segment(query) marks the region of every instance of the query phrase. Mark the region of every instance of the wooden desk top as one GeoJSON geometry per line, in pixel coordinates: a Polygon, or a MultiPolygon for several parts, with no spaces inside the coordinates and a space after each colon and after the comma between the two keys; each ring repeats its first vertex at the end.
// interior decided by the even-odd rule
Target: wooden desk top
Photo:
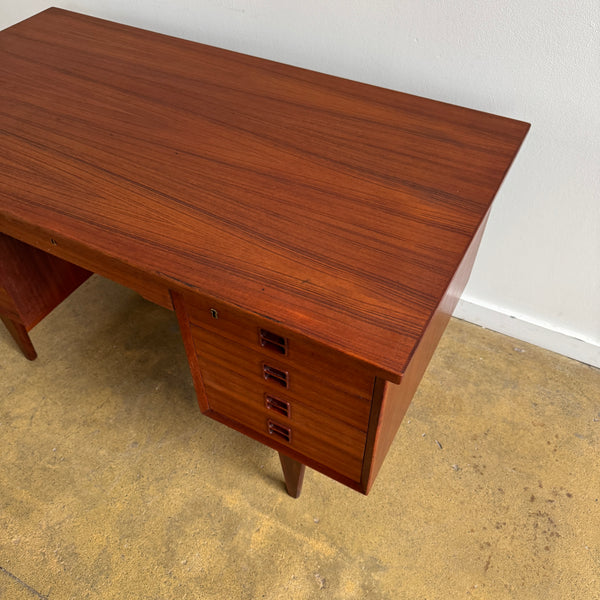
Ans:
{"type": "Polygon", "coordinates": [[[53,8],[0,32],[0,230],[17,237],[23,227],[43,239],[75,240],[118,264],[161,278],[170,287],[196,290],[271,319],[369,363],[397,382],[481,223],[529,127],[526,123],[391,91],[128,27],[53,8]]]}

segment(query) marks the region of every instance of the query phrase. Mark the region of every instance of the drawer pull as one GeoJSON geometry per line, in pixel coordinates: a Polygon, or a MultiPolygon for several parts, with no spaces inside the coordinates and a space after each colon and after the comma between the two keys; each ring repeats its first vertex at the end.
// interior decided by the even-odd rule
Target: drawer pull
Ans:
{"type": "Polygon", "coordinates": [[[260,345],[264,348],[281,355],[287,355],[287,339],[282,336],[273,333],[267,330],[261,328],[259,331],[260,345]]]}
{"type": "Polygon", "coordinates": [[[278,413],[286,417],[290,418],[290,403],[279,399],[269,395],[265,395],[265,404],[268,409],[278,413]]]}
{"type": "Polygon", "coordinates": [[[271,436],[277,437],[290,444],[292,435],[291,428],[282,425],[271,420],[268,420],[268,431],[271,436]]]}
{"type": "Polygon", "coordinates": [[[263,363],[263,375],[265,380],[275,382],[283,387],[287,388],[289,384],[288,376],[287,372],[268,365],[263,363]]]}

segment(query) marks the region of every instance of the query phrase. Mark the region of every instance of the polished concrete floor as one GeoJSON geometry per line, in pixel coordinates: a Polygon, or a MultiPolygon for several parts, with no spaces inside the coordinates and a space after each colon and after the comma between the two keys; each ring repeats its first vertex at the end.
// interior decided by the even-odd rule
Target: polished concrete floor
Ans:
{"type": "Polygon", "coordinates": [[[600,599],[600,370],[459,321],[452,320],[369,497],[365,497],[313,471],[307,471],[303,494],[297,501],[284,493],[276,453],[199,414],[174,315],[114,284],[95,276],[31,332],[40,358],[26,362],[3,329],[0,338],[0,599],[153,599],[288,599],[451,600],[457,598],[541,600],[600,599]]]}

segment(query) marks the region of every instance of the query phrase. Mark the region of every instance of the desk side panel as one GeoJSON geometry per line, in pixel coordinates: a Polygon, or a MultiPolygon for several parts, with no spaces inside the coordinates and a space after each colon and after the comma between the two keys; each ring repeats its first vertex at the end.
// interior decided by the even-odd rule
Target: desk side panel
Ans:
{"type": "Polygon", "coordinates": [[[487,214],[477,233],[464,256],[460,266],[419,343],[399,384],[378,379],[375,385],[372,413],[362,480],[365,492],[368,493],[381,467],[413,397],[469,278],[487,220],[487,214]]]}
{"type": "Polygon", "coordinates": [[[170,291],[173,307],[177,317],[188,361],[196,392],[200,410],[205,414],[209,409],[206,394],[199,363],[195,349],[188,312],[183,298],[181,294],[174,291],[170,291]]]}
{"type": "Polygon", "coordinates": [[[91,276],[91,272],[8,236],[0,233],[0,314],[23,325],[29,331],[79,286],[91,276]]]}
{"type": "Polygon", "coordinates": [[[4,287],[0,284],[0,315],[13,321],[21,323],[21,317],[19,312],[12,297],[4,287]]]}

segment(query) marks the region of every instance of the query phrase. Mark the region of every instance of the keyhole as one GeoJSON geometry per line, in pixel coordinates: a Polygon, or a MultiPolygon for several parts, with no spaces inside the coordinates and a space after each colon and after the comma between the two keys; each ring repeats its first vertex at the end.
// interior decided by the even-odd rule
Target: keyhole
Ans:
{"type": "Polygon", "coordinates": [[[212,318],[217,319],[218,319],[218,313],[216,309],[212,308],[211,307],[210,311],[212,318]]]}

